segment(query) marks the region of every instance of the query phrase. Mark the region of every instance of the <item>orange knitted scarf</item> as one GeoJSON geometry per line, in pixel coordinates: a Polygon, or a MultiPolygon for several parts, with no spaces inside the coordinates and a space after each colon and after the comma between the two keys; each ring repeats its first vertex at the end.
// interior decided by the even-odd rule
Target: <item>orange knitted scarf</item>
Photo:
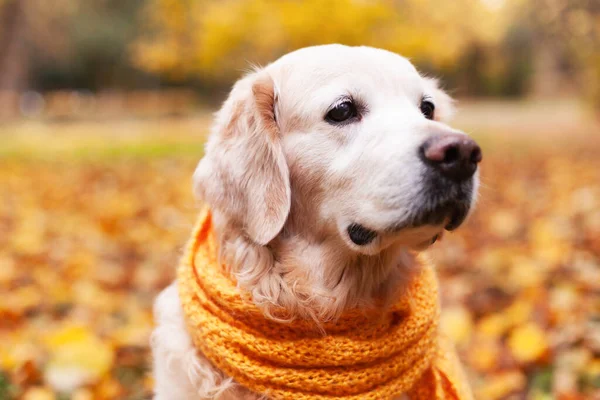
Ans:
{"type": "Polygon", "coordinates": [[[431,266],[424,266],[404,296],[386,313],[377,317],[368,316],[358,310],[348,312],[335,322],[324,323],[325,335],[315,325],[314,321],[296,320],[290,323],[282,323],[267,319],[245,294],[240,291],[216,259],[217,247],[212,230],[210,211],[203,211],[178,271],[179,293],[188,328],[195,345],[209,361],[247,388],[272,399],[307,400],[341,399],[348,400],[375,400],[392,399],[406,392],[411,400],[471,400],[472,395],[452,346],[438,332],[439,309],[436,278],[431,266]]]}

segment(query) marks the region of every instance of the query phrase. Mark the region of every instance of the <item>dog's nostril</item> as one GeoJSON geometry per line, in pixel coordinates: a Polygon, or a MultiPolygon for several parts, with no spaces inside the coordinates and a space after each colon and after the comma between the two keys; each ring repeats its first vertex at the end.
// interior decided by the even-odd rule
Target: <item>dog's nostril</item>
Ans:
{"type": "Polygon", "coordinates": [[[452,146],[448,147],[444,155],[443,162],[446,163],[451,163],[457,161],[459,158],[459,150],[457,146],[452,146]]]}
{"type": "Polygon", "coordinates": [[[470,161],[473,163],[479,163],[482,159],[482,154],[481,150],[479,146],[476,146],[471,154],[471,156],[470,161]]]}

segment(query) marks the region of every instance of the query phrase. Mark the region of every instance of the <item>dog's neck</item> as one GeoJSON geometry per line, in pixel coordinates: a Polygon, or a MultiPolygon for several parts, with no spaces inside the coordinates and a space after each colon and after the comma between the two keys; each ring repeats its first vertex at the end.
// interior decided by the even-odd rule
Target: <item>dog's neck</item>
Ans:
{"type": "Polygon", "coordinates": [[[313,230],[305,231],[291,219],[279,236],[266,246],[259,246],[247,238],[240,230],[233,226],[218,211],[213,215],[215,232],[220,244],[220,256],[241,289],[250,293],[256,305],[260,307],[267,317],[273,317],[272,309],[282,307],[288,311],[291,318],[310,318],[320,321],[334,320],[347,309],[358,308],[367,310],[375,306],[384,306],[393,302],[406,286],[414,274],[417,263],[412,255],[400,246],[392,246],[373,256],[358,254],[349,250],[338,236],[313,230]]]}

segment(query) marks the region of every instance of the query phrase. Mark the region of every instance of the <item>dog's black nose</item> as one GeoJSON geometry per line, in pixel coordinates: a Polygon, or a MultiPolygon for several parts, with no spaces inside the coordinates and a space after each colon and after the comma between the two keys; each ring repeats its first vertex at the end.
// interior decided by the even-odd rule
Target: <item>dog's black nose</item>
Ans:
{"type": "Polygon", "coordinates": [[[475,141],[463,134],[450,133],[434,136],[425,141],[420,150],[421,157],[427,164],[431,165],[443,175],[455,181],[463,181],[473,176],[477,168],[477,164],[482,160],[482,153],[480,148],[475,141]]]}

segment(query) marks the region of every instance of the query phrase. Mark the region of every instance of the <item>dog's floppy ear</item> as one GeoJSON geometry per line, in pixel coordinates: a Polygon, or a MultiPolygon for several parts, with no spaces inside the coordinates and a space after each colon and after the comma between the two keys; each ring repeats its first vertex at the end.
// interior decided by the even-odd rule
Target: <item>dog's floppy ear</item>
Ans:
{"type": "Polygon", "coordinates": [[[265,71],[257,71],[237,82],[230,95],[217,115],[215,126],[207,143],[205,156],[200,162],[194,174],[194,190],[197,196],[225,215],[231,223],[239,226],[251,240],[260,245],[266,245],[281,231],[289,213],[291,201],[291,193],[288,168],[283,152],[281,135],[276,122],[274,109],[276,97],[272,78],[265,71]]]}
{"type": "Polygon", "coordinates": [[[432,78],[425,78],[425,82],[426,92],[434,98],[435,107],[434,120],[441,122],[448,122],[454,114],[455,110],[454,101],[451,96],[447,94],[444,90],[440,88],[438,79],[432,78]]]}

